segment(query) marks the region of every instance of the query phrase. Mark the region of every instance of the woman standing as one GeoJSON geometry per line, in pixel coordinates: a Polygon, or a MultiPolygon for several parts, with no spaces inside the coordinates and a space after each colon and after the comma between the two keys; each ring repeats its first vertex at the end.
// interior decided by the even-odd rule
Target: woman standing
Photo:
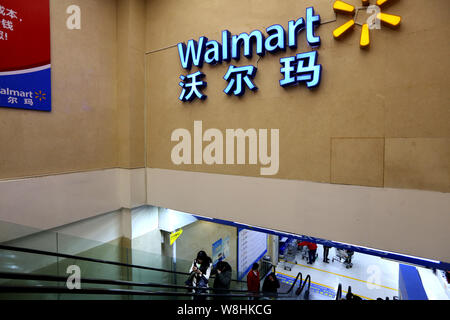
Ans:
{"type": "MultiPolygon", "coordinates": [[[[208,288],[208,283],[211,272],[212,262],[211,258],[207,255],[205,251],[199,251],[195,260],[194,260],[189,272],[193,276],[192,281],[192,286],[198,288],[193,290],[196,293],[206,293],[206,289],[208,288]]],[[[206,300],[206,297],[198,295],[194,295],[194,300],[206,300]]]]}

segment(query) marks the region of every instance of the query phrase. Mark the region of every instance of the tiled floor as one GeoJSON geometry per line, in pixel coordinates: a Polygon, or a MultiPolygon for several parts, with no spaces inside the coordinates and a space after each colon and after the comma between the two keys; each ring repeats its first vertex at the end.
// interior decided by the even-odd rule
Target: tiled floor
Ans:
{"type": "Polygon", "coordinates": [[[388,296],[391,300],[394,296],[398,296],[398,278],[399,268],[398,263],[373,256],[357,253],[354,254],[352,261],[354,267],[347,269],[343,264],[338,261],[332,262],[332,258],[337,254],[334,248],[330,249],[329,257],[330,263],[323,263],[323,247],[319,246],[317,252],[319,256],[313,265],[308,265],[306,260],[302,260],[299,253],[296,258],[296,264],[291,264],[291,271],[283,269],[284,263],[280,262],[277,268],[277,273],[281,281],[288,284],[292,282],[300,271],[305,278],[308,273],[311,277],[311,290],[315,298],[328,299],[334,299],[337,288],[340,282],[342,285],[344,297],[346,295],[348,287],[351,286],[353,293],[358,295],[364,299],[376,299],[380,297],[384,299],[388,296]]]}
{"type": "Polygon", "coordinates": [[[450,286],[447,282],[443,272],[438,270],[438,273],[434,273],[432,270],[418,267],[418,271],[420,275],[425,291],[429,300],[450,300],[450,286]]]}

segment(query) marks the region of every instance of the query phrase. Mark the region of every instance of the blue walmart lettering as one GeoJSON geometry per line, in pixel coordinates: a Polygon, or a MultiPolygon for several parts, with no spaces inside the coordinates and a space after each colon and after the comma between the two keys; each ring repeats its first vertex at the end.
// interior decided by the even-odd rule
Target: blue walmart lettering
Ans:
{"type": "MultiPolygon", "coordinates": [[[[320,25],[320,16],[315,14],[313,6],[306,9],[306,18],[301,18],[289,21],[287,32],[280,24],[275,24],[266,28],[267,38],[260,30],[254,30],[249,33],[244,32],[234,36],[227,30],[222,31],[221,42],[201,36],[197,41],[193,39],[187,41],[187,44],[181,42],[177,45],[182,69],[191,70],[193,65],[201,69],[204,63],[212,65],[228,62],[232,60],[239,61],[242,55],[248,59],[252,58],[254,52],[262,58],[267,52],[275,54],[281,51],[286,51],[286,48],[296,49],[298,45],[298,35],[305,29],[307,43],[313,48],[318,48],[321,43],[320,37],[315,34],[315,28],[320,25]]],[[[318,51],[311,51],[280,59],[281,66],[280,71],[284,77],[279,82],[282,87],[286,87],[303,83],[310,89],[317,87],[320,83],[322,66],[317,64],[318,51]]],[[[258,89],[253,81],[257,71],[256,67],[252,65],[238,67],[231,65],[224,77],[228,84],[224,91],[228,95],[242,96],[246,87],[253,91],[258,89]]],[[[179,98],[182,101],[191,101],[196,98],[204,100],[206,96],[200,91],[208,85],[205,81],[198,80],[205,75],[199,71],[186,75],[180,75],[182,92],[179,98]]]]}

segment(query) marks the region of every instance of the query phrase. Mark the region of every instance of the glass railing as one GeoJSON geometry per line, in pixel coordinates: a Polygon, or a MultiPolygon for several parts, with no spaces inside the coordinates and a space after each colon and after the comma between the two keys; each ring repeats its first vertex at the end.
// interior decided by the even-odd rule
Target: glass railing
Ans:
{"type": "MultiPolygon", "coordinates": [[[[0,249],[0,272],[68,277],[67,268],[73,265],[80,267],[82,288],[103,288],[108,289],[165,291],[183,293],[188,291],[184,288],[146,288],[141,286],[108,284],[83,284],[83,278],[119,280],[137,283],[154,283],[168,285],[184,286],[192,261],[183,260],[161,255],[130,248],[120,239],[106,243],[81,238],[50,230],[45,231],[0,221],[0,245],[28,249],[40,250],[49,253],[45,254],[0,249]],[[98,262],[98,259],[117,263],[115,264],[98,262]]],[[[150,296],[125,294],[91,295],[69,293],[0,293],[0,299],[104,299],[192,299],[188,296],[150,296]]],[[[62,281],[54,282],[38,280],[0,279],[0,285],[9,286],[44,286],[66,288],[66,283],[62,281]]],[[[242,281],[237,281],[237,275],[234,270],[230,289],[237,290],[246,290],[246,284],[242,281]]],[[[215,278],[210,278],[211,287],[215,278]]]]}
{"type": "MultiPolygon", "coordinates": [[[[50,275],[58,275],[58,257],[43,255],[34,255],[22,252],[6,250],[0,250],[0,272],[7,272],[50,275]]],[[[2,244],[20,247],[26,246],[31,249],[36,249],[57,252],[55,235],[50,233],[44,233],[39,230],[2,222],[0,225],[0,239],[2,244]],[[30,241],[30,237],[34,234],[39,236],[34,237],[34,241],[30,241]]],[[[58,294],[47,294],[32,296],[25,294],[14,294],[0,293],[0,299],[58,299],[58,294]]],[[[31,286],[43,285],[41,286],[56,285],[53,283],[30,280],[16,280],[0,279],[0,285],[31,286]]]]}

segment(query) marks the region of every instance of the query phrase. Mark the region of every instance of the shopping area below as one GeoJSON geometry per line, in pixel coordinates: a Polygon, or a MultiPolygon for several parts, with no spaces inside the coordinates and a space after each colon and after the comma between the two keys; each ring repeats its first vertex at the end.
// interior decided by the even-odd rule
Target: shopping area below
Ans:
{"type": "Polygon", "coordinates": [[[127,211],[119,210],[51,230],[39,230],[4,222],[0,224],[0,299],[166,299],[209,300],[213,299],[262,300],[381,300],[448,300],[450,296],[449,273],[450,268],[448,263],[394,253],[312,237],[261,228],[240,223],[210,218],[152,206],[144,206],[127,211]]]}

